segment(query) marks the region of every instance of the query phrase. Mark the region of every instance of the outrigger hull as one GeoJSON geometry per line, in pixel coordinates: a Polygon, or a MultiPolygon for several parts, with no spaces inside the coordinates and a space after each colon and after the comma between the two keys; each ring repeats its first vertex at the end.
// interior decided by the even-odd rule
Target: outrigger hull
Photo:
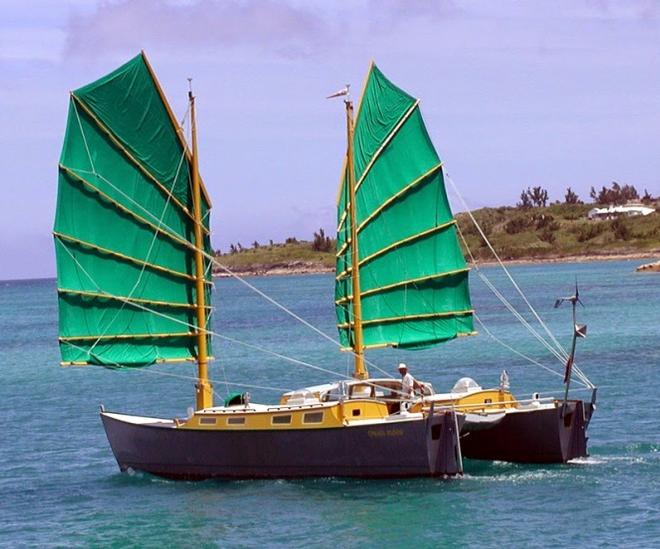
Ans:
{"type": "Polygon", "coordinates": [[[432,476],[451,476],[463,473],[457,432],[462,426],[463,416],[449,412],[438,413],[424,418],[366,423],[335,428],[276,430],[204,430],[179,428],[173,421],[142,418],[101,411],[101,418],[114,455],[122,472],[131,469],[173,479],[200,480],[212,478],[231,479],[318,477],[351,477],[374,478],[432,476]]]}
{"type": "Polygon", "coordinates": [[[587,456],[587,427],[594,409],[593,404],[578,400],[567,402],[565,414],[561,404],[545,408],[508,411],[503,419],[490,428],[463,432],[461,436],[461,446],[464,457],[475,459],[504,461],[524,463],[564,463],[572,459],[587,456]]]}

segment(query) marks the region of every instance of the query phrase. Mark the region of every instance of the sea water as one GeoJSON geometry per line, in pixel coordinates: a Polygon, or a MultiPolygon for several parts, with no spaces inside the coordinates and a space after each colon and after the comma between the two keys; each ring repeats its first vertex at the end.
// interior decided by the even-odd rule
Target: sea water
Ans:
{"type": "MultiPolygon", "coordinates": [[[[176,482],[141,474],[120,474],[96,412],[102,402],[108,410],[182,418],[194,401],[193,365],[171,365],[126,372],[96,368],[59,368],[55,280],[0,282],[0,544],[7,546],[223,547],[228,546],[406,546],[435,547],[452,545],[660,546],[660,275],[634,273],[641,261],[519,265],[509,268],[529,299],[565,348],[571,343],[571,312],[569,304],[553,310],[554,299],[573,293],[576,276],[585,308],[578,308],[578,322],[588,324],[588,338],[578,341],[577,362],[599,389],[597,409],[589,429],[589,458],[565,465],[526,465],[465,460],[465,477],[447,481],[432,479],[369,481],[348,479],[176,482]]],[[[213,329],[231,340],[215,338],[213,350],[216,359],[211,368],[217,402],[233,390],[249,390],[254,401],[276,402],[280,391],[326,382],[352,371],[350,356],[339,352],[335,344],[287,315],[235,279],[215,282],[213,329]],[[287,361],[263,350],[289,356],[331,373],[287,361]]],[[[447,391],[459,377],[471,376],[484,386],[497,386],[502,368],[508,369],[513,392],[527,397],[536,390],[561,396],[562,378],[526,361],[489,337],[482,326],[475,325],[480,334],[423,351],[378,350],[368,354],[372,376],[395,375],[398,362],[405,361],[415,377],[432,382],[437,391],[447,391]]],[[[250,283],[335,340],[332,274],[247,279],[250,283]]],[[[562,365],[494,297],[472,272],[473,304],[487,328],[500,340],[559,373],[562,365]]],[[[527,307],[498,268],[482,271],[501,288],[519,311],[527,307]]],[[[524,315],[547,340],[547,335],[527,310],[524,315]]]]}

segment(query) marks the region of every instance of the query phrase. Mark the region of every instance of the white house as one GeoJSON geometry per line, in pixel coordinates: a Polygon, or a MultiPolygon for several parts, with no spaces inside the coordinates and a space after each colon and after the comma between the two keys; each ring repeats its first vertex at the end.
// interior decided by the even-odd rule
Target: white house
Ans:
{"type": "Polygon", "coordinates": [[[611,205],[603,208],[594,208],[590,210],[587,215],[589,219],[611,219],[622,216],[632,217],[633,216],[644,216],[649,215],[655,212],[655,209],[641,204],[626,204],[628,205],[615,206],[611,205]]]}

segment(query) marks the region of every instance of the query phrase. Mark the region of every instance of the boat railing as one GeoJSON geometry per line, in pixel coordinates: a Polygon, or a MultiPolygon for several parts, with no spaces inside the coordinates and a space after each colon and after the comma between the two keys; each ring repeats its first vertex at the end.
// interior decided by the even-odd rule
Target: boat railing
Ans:
{"type": "Polygon", "coordinates": [[[475,410],[498,409],[508,405],[513,405],[509,407],[528,406],[537,403],[543,403],[558,402],[557,397],[544,397],[503,401],[485,402],[466,404],[459,404],[452,402],[441,403],[432,401],[430,403],[430,407],[423,405],[422,410],[431,414],[431,410],[437,411],[441,411],[453,410],[458,411],[475,410]]]}

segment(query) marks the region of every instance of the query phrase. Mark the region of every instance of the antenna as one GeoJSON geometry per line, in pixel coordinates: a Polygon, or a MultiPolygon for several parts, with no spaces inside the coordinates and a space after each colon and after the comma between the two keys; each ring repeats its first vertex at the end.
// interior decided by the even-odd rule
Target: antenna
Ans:
{"type": "Polygon", "coordinates": [[[579,297],[579,289],[576,275],[575,282],[575,294],[571,296],[558,298],[554,304],[554,308],[558,308],[564,302],[570,302],[572,305],[573,329],[572,345],[571,352],[566,363],[564,376],[565,392],[562,410],[562,417],[564,416],[567,404],[568,394],[570,383],[576,348],[576,342],[578,337],[584,338],[587,334],[587,326],[577,324],[576,319],[576,307],[577,303],[584,307],[579,297]]]}

